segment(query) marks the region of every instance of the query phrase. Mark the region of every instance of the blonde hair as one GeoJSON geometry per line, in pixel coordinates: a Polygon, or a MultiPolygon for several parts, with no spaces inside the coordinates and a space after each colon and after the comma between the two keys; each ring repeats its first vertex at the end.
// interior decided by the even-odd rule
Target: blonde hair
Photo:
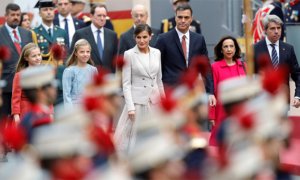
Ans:
{"type": "MultiPolygon", "coordinates": [[[[74,48],[74,49],[68,60],[66,66],[67,64],[67,67],[72,65],[76,65],[77,63],[77,59],[76,55],[75,55],[79,48],[83,46],[89,46],[89,47],[91,51],[91,47],[88,41],[84,39],[80,39],[75,43],[74,48]]],[[[94,65],[94,63],[91,58],[90,58],[87,63],[93,65],[94,65]]]]}
{"type": "Polygon", "coordinates": [[[19,59],[16,67],[16,72],[18,72],[28,67],[29,65],[28,61],[25,59],[28,58],[32,50],[37,49],[39,49],[38,45],[37,45],[34,43],[28,43],[28,44],[24,46],[19,59]]]}

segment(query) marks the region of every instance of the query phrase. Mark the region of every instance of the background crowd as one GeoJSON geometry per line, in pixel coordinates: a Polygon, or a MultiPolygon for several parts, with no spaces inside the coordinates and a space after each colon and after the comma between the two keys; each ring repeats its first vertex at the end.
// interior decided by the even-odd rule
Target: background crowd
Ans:
{"type": "MultiPolygon", "coordinates": [[[[160,31],[147,25],[148,11],[145,6],[138,4],[133,7],[131,13],[133,21],[132,27],[118,38],[108,17],[105,4],[93,4],[89,13],[83,13],[85,0],[39,0],[34,7],[39,9],[41,24],[31,29],[29,13],[22,13],[19,5],[12,3],[6,5],[5,24],[0,27],[1,90],[0,153],[0,179],[90,179],[249,179],[292,179],[292,174],[299,173],[299,169],[290,166],[284,162],[285,152],[291,148],[293,125],[288,116],[289,106],[300,107],[300,69],[293,46],[285,42],[285,22],[289,21],[282,10],[281,3],[276,1],[264,1],[262,8],[258,10],[253,21],[253,47],[255,75],[248,75],[248,60],[243,59],[240,45],[235,37],[225,35],[215,44],[213,64],[209,59],[205,38],[201,33],[200,21],[193,19],[193,12],[198,8],[189,6],[189,0],[171,0],[175,16],[162,21],[160,31]],[[295,82],[295,93],[290,97],[289,76],[295,82]]],[[[290,1],[287,6],[294,7],[299,1],[290,1]]]]}

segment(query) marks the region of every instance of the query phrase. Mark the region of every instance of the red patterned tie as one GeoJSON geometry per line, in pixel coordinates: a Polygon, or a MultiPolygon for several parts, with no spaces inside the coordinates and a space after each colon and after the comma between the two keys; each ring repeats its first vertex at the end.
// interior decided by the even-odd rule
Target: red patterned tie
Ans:
{"type": "Polygon", "coordinates": [[[187,60],[187,52],[186,41],[186,37],[184,34],[182,37],[182,42],[181,42],[183,53],[184,53],[185,61],[187,60]]]}
{"type": "Polygon", "coordinates": [[[17,34],[16,30],[11,31],[13,32],[14,36],[14,37],[16,41],[14,41],[14,44],[19,54],[21,54],[21,49],[20,40],[17,34]]]}

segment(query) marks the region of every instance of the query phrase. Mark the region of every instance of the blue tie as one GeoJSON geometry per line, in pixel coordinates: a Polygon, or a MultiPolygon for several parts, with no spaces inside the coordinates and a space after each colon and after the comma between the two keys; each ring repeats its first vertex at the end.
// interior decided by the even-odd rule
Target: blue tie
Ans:
{"type": "Polygon", "coordinates": [[[68,21],[65,17],[64,22],[65,20],[65,25],[64,29],[65,29],[67,36],[67,40],[66,38],[67,42],[67,46],[69,43],[69,36],[68,25],[68,21]]]}
{"type": "Polygon", "coordinates": [[[101,31],[101,30],[98,29],[97,32],[97,43],[98,51],[101,59],[102,61],[103,53],[103,48],[100,35],[101,31]]]}
{"type": "Polygon", "coordinates": [[[272,55],[271,60],[274,67],[276,70],[278,68],[279,60],[275,47],[277,45],[273,44],[270,44],[272,48],[272,55]]]}

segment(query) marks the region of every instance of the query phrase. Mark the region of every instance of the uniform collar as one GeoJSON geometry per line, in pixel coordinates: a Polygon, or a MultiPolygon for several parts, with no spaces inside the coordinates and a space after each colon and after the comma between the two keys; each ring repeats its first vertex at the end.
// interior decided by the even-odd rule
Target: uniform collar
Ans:
{"type": "Polygon", "coordinates": [[[54,27],[53,22],[50,27],[45,24],[42,22],[42,25],[46,31],[50,28],[53,29],[54,27]]]}

